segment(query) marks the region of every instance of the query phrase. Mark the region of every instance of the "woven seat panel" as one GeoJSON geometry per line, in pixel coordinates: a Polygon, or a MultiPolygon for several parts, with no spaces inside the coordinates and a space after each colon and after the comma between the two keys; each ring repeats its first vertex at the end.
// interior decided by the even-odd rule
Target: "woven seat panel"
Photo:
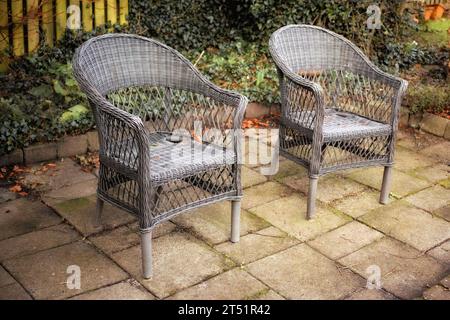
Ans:
{"type": "MultiPolygon", "coordinates": [[[[150,140],[150,171],[151,169],[150,180],[157,184],[172,179],[178,179],[198,173],[203,171],[220,167],[226,164],[231,164],[236,163],[236,157],[233,150],[219,147],[215,145],[207,143],[201,143],[189,136],[177,136],[183,140],[177,143],[168,141],[171,137],[171,133],[149,133],[150,140]]],[[[108,155],[122,165],[127,166],[130,164],[121,163],[121,159],[128,158],[123,153],[108,155]]],[[[133,154],[132,158],[137,158],[138,150],[135,148],[131,150],[133,154]]],[[[125,148],[116,148],[115,150],[130,152],[130,150],[125,148]]],[[[133,170],[137,170],[137,162],[134,162],[133,170]]]]}
{"type": "MultiPolygon", "coordinates": [[[[321,147],[320,174],[322,174],[336,170],[365,165],[387,163],[389,155],[389,145],[391,136],[387,135],[373,136],[350,139],[325,142],[321,147]]],[[[312,154],[312,138],[303,132],[283,126],[280,127],[280,147],[283,154],[293,160],[299,162],[307,167],[310,165],[312,154]]]]}
{"type": "MultiPolygon", "coordinates": [[[[323,135],[325,141],[330,141],[344,139],[352,139],[360,137],[389,135],[391,132],[391,126],[386,124],[375,121],[352,113],[339,111],[328,107],[325,112],[323,127],[323,135]]],[[[289,116],[290,120],[301,125],[303,123],[295,119],[303,119],[311,117],[315,117],[314,111],[298,111],[289,116]]],[[[313,124],[310,124],[307,129],[313,130],[313,124]]]]}
{"type": "MultiPolygon", "coordinates": [[[[236,171],[233,165],[221,165],[207,171],[202,171],[190,176],[186,176],[182,178],[161,182],[158,186],[154,186],[154,196],[152,200],[152,221],[148,221],[147,225],[158,223],[159,221],[193,206],[201,205],[207,202],[211,202],[215,199],[219,200],[231,196],[235,196],[237,192],[236,187],[236,171]]],[[[105,166],[101,166],[100,171],[99,194],[115,203],[121,207],[133,213],[138,212],[139,198],[139,191],[138,184],[133,180],[105,166]]]]}

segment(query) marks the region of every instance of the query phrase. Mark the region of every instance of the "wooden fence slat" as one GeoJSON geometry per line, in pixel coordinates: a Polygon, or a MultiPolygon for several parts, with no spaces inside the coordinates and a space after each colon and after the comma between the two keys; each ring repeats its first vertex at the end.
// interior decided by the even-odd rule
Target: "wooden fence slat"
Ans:
{"type": "Polygon", "coordinates": [[[56,22],[56,40],[62,39],[61,38],[65,31],[66,27],[66,20],[67,22],[66,16],[66,12],[67,8],[66,7],[66,1],[64,0],[57,0],[56,3],[56,18],[55,16],[56,22]]]}
{"type": "Polygon", "coordinates": [[[117,1],[115,0],[107,0],[107,17],[108,21],[110,24],[114,24],[117,23],[117,1]]]}
{"type": "Polygon", "coordinates": [[[103,0],[95,0],[95,26],[97,27],[102,25],[105,24],[105,1],[103,0]]]}
{"type": "Polygon", "coordinates": [[[14,56],[22,56],[24,53],[24,41],[23,18],[23,7],[22,0],[12,0],[12,12],[13,34],[13,52],[14,56]]]}
{"type": "Polygon", "coordinates": [[[28,52],[32,52],[38,47],[39,43],[39,7],[38,0],[27,0],[27,26],[28,48],[28,52]]]}
{"type": "Polygon", "coordinates": [[[8,23],[7,6],[7,0],[0,0],[0,56],[0,72],[5,72],[7,68],[8,62],[7,51],[9,47],[8,23]]]}
{"type": "Polygon", "coordinates": [[[42,0],[42,28],[45,33],[45,40],[48,45],[53,45],[54,39],[54,27],[53,22],[54,20],[53,15],[53,11],[52,0],[42,0]]]}
{"type": "Polygon", "coordinates": [[[93,11],[92,0],[82,0],[82,17],[83,29],[88,32],[92,31],[93,27],[93,11]]]}
{"type": "Polygon", "coordinates": [[[120,21],[119,21],[121,25],[126,24],[127,24],[128,13],[128,0],[120,0],[120,21]]]}
{"type": "MultiPolygon", "coordinates": [[[[53,45],[55,41],[61,39],[67,27],[67,16],[73,13],[67,13],[67,0],[25,0],[11,0],[12,27],[8,26],[8,0],[0,0],[0,73],[5,72],[10,58],[6,53],[11,44],[13,56],[21,56],[25,54],[26,44],[30,53],[38,47],[40,38],[39,31],[39,13],[42,13],[42,29],[45,33],[45,40],[48,45],[53,45]],[[26,3],[26,17],[23,8],[26,3]],[[12,37],[12,44],[8,43],[12,37]],[[12,29],[12,35],[8,34],[12,29]]],[[[69,3],[79,6],[82,14],[81,28],[86,31],[92,31],[93,27],[102,26],[108,22],[112,24],[127,24],[128,8],[128,0],[69,0],[69,3]]]]}

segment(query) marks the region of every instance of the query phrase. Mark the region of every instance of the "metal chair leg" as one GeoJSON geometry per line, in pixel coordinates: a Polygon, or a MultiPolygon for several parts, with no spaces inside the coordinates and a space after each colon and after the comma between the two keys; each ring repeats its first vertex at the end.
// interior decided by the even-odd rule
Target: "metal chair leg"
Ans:
{"type": "Polygon", "coordinates": [[[141,232],[141,240],[142,262],[142,267],[143,275],[144,279],[149,279],[151,278],[153,274],[152,265],[152,231],[144,231],[146,232],[141,232]]]}
{"type": "Polygon", "coordinates": [[[313,218],[315,214],[315,204],[317,189],[318,182],[318,178],[310,178],[309,181],[309,187],[307,203],[307,217],[306,217],[308,220],[313,218]]]}
{"type": "Polygon", "coordinates": [[[231,223],[231,242],[235,243],[239,242],[240,238],[240,213],[241,201],[239,200],[235,200],[230,204],[232,204],[231,223]]]}
{"type": "Polygon", "coordinates": [[[96,206],[96,213],[94,219],[94,226],[96,227],[100,227],[102,224],[102,214],[104,205],[104,201],[97,197],[96,206]]]}
{"type": "Polygon", "coordinates": [[[391,186],[392,174],[392,167],[390,166],[385,166],[383,177],[382,188],[381,186],[380,203],[383,204],[387,204],[389,199],[389,195],[391,186]]]}

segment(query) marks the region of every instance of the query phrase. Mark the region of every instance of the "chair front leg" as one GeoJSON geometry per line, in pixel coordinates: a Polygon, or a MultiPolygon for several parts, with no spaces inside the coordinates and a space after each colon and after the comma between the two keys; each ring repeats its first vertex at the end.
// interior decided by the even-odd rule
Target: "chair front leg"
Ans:
{"type": "Polygon", "coordinates": [[[391,185],[392,175],[392,166],[385,166],[383,177],[382,188],[381,186],[380,203],[383,204],[387,204],[388,202],[391,185]]]}
{"type": "Polygon", "coordinates": [[[240,216],[241,200],[233,200],[231,203],[232,210],[231,215],[231,242],[235,243],[239,242],[240,238],[240,216]]]}
{"type": "Polygon", "coordinates": [[[314,218],[316,208],[315,204],[317,191],[318,181],[318,177],[313,177],[315,178],[310,177],[309,182],[309,186],[307,204],[307,220],[314,218]]]}
{"type": "Polygon", "coordinates": [[[152,231],[141,231],[141,241],[142,261],[142,265],[143,275],[144,279],[149,279],[151,278],[153,274],[152,261],[152,231]]]}

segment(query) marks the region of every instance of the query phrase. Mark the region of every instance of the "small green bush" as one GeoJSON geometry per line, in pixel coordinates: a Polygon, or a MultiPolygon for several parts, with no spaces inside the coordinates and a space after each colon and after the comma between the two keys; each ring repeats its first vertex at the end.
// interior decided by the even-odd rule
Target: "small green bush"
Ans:
{"type": "Polygon", "coordinates": [[[405,104],[409,107],[411,113],[423,112],[426,111],[434,113],[440,113],[449,108],[450,106],[450,84],[446,86],[438,86],[427,84],[418,84],[413,86],[408,89],[408,93],[405,100],[405,104]]]}
{"type": "MultiPolygon", "coordinates": [[[[278,102],[279,98],[278,87],[278,79],[275,67],[269,58],[267,53],[260,49],[256,44],[241,42],[235,42],[225,46],[223,45],[216,49],[210,49],[205,52],[198,62],[197,67],[215,83],[224,88],[240,92],[249,98],[250,101],[264,102],[269,104],[278,102]]],[[[190,53],[190,59],[195,62],[201,54],[200,52],[190,53]]]]}
{"type": "Polygon", "coordinates": [[[11,86],[14,84],[18,87],[10,88],[8,94],[1,90],[0,103],[0,121],[2,125],[0,129],[0,155],[4,154],[29,145],[35,142],[42,142],[53,141],[66,134],[75,134],[87,131],[93,126],[93,118],[85,96],[79,89],[72,72],[72,68],[70,64],[55,63],[45,71],[41,70],[42,74],[33,81],[25,81],[28,75],[21,73],[20,80],[14,81],[17,74],[13,72],[3,77],[2,82],[11,86]],[[71,111],[72,115],[68,117],[67,113],[71,111]],[[86,111],[80,113],[82,109],[86,111]]]}

